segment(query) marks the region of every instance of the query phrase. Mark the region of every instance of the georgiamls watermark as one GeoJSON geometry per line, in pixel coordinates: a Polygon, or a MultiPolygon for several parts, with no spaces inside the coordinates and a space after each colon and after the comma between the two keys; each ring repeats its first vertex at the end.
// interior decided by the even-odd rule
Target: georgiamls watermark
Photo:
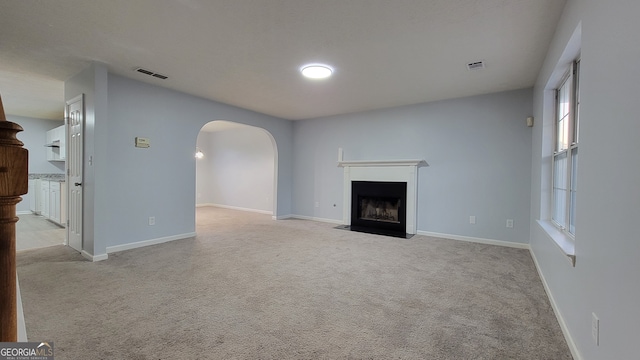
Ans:
{"type": "Polygon", "coordinates": [[[54,351],[53,342],[0,342],[0,360],[54,360],[54,351]]]}

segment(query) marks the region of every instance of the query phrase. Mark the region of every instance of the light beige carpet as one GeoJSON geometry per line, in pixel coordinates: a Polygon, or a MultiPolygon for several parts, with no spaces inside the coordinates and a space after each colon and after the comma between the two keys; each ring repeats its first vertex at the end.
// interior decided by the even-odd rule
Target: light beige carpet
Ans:
{"type": "Polygon", "coordinates": [[[211,208],[197,210],[197,237],[109,255],[107,262],[90,263],[65,246],[21,252],[18,256],[18,269],[29,341],[54,340],[57,359],[400,359],[572,359],[528,251],[419,236],[403,239],[333,229],[334,225],[300,220],[271,221],[270,216],[211,208]]]}

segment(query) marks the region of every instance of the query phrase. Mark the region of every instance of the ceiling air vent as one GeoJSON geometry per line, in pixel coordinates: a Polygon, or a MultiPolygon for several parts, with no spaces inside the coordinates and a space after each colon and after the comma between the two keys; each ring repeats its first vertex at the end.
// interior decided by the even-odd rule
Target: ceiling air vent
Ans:
{"type": "Polygon", "coordinates": [[[484,69],[485,67],[485,65],[483,61],[479,61],[475,62],[472,62],[467,64],[468,71],[469,70],[475,70],[484,69]]]}
{"type": "Polygon", "coordinates": [[[138,68],[134,70],[143,74],[155,77],[163,80],[168,78],[167,76],[142,68],[138,68]]]}

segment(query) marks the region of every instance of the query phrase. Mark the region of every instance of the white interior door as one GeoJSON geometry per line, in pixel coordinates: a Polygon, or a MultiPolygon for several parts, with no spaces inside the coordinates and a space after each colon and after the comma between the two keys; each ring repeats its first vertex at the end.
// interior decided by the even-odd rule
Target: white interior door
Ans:
{"type": "Polygon", "coordinates": [[[67,102],[66,113],[68,134],[67,139],[67,149],[68,153],[66,158],[68,181],[68,207],[67,228],[68,242],[69,246],[78,251],[83,251],[83,245],[82,227],[83,221],[83,194],[82,190],[83,176],[83,137],[84,117],[83,94],[67,102]]]}

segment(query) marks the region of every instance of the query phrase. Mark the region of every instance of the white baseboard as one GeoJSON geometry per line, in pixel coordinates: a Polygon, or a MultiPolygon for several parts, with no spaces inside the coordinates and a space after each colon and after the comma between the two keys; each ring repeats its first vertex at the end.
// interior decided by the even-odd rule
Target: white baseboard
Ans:
{"type": "Polygon", "coordinates": [[[272,215],[272,219],[275,220],[284,220],[292,218],[294,218],[294,215],[290,214],[287,215],[273,216],[272,215]]]}
{"type": "Polygon", "coordinates": [[[228,209],[241,211],[252,212],[269,215],[272,215],[273,213],[272,211],[255,209],[240,207],[227,205],[211,203],[204,203],[202,204],[197,204],[196,207],[215,207],[228,209]]]}
{"type": "Polygon", "coordinates": [[[16,215],[29,215],[34,214],[30,211],[18,211],[17,210],[16,215]]]}
{"type": "Polygon", "coordinates": [[[534,264],[541,280],[546,293],[558,322],[561,328],[563,334],[571,353],[574,360],[581,360],[583,359],[570,333],[565,321],[560,312],[556,302],[552,294],[545,278],[543,274],[540,269],[540,267],[534,252],[531,248],[530,253],[534,262],[534,264]]]}
{"type": "Polygon", "coordinates": [[[307,216],[299,215],[289,215],[289,218],[299,219],[304,220],[308,220],[321,222],[335,224],[342,225],[344,221],[340,220],[339,220],[323,218],[307,216]]]}
{"type": "Polygon", "coordinates": [[[24,314],[21,297],[20,288],[18,278],[16,275],[17,307],[17,338],[18,342],[26,342],[28,341],[27,337],[25,320],[24,319],[24,314]]]}
{"type": "Polygon", "coordinates": [[[492,245],[524,249],[530,249],[530,245],[528,244],[497,240],[457,235],[449,234],[438,233],[418,230],[417,233],[419,235],[442,238],[470,242],[492,245]]]}
{"type": "Polygon", "coordinates": [[[205,207],[212,207],[215,205],[212,203],[199,203],[201,204],[196,204],[196,208],[205,207]]]}
{"type": "Polygon", "coordinates": [[[92,262],[94,262],[106,260],[108,259],[108,254],[106,254],[92,255],[87,252],[84,250],[82,250],[81,253],[82,256],[88,260],[92,262]]]}
{"type": "Polygon", "coordinates": [[[122,251],[153,245],[159,244],[167,242],[189,238],[197,236],[195,232],[181,234],[165,237],[153,239],[145,240],[137,242],[119,245],[107,247],[106,250],[107,254],[122,251]]]}

